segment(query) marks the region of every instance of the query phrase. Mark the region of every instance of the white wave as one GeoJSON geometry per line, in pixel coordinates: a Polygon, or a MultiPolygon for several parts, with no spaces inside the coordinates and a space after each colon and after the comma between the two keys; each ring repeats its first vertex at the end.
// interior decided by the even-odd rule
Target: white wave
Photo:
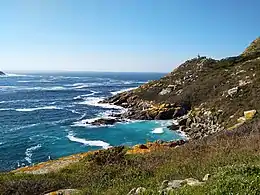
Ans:
{"type": "Polygon", "coordinates": [[[17,127],[9,129],[8,132],[16,131],[19,130],[27,128],[29,128],[43,124],[45,123],[34,123],[36,124],[31,124],[17,127]]]}
{"type": "Polygon", "coordinates": [[[17,82],[22,83],[28,83],[33,81],[22,80],[21,81],[17,81],[17,82]]]}
{"type": "Polygon", "coordinates": [[[63,90],[67,89],[67,88],[60,86],[53,86],[55,87],[43,88],[41,89],[48,90],[63,90]]]}
{"type": "Polygon", "coordinates": [[[177,133],[184,139],[189,140],[190,139],[188,135],[184,132],[179,130],[176,130],[177,133]]]}
{"type": "Polygon", "coordinates": [[[90,94],[88,94],[80,95],[73,98],[75,100],[81,100],[85,97],[88,97],[93,95],[99,92],[93,91],[92,90],[90,94]]]}
{"type": "Polygon", "coordinates": [[[81,143],[85,145],[92,146],[96,146],[101,147],[105,149],[112,147],[110,145],[110,144],[100,140],[86,140],[82,138],[73,137],[75,136],[71,133],[70,132],[67,136],[67,138],[71,141],[81,143]]]}
{"type": "Polygon", "coordinates": [[[75,114],[81,114],[81,113],[75,110],[67,110],[75,114]]]}
{"type": "Polygon", "coordinates": [[[88,85],[83,85],[75,87],[75,89],[81,89],[89,87],[88,85]]]}
{"type": "Polygon", "coordinates": [[[86,84],[84,83],[75,83],[71,85],[67,85],[70,86],[75,86],[73,87],[77,86],[80,86],[86,84]]]}
{"type": "Polygon", "coordinates": [[[24,88],[20,86],[18,86],[19,90],[32,90],[47,91],[55,91],[62,90],[66,90],[67,88],[60,86],[46,87],[38,87],[24,88]]]}
{"type": "Polygon", "coordinates": [[[98,103],[103,100],[105,99],[102,97],[88,97],[84,100],[86,101],[76,103],[78,104],[85,105],[89,105],[99,107],[110,109],[111,109],[126,110],[120,106],[110,104],[106,103],[98,103]]]}
{"type": "Polygon", "coordinates": [[[55,106],[45,106],[43,107],[29,108],[25,108],[15,109],[16,111],[23,112],[29,112],[39,110],[46,110],[57,109],[61,109],[55,106]]]}
{"type": "Polygon", "coordinates": [[[0,86],[0,89],[8,89],[23,90],[34,90],[49,91],[64,90],[66,90],[69,89],[62,86],[45,87],[34,87],[18,86],[0,86]]]}
{"type": "Polygon", "coordinates": [[[15,86],[0,86],[0,89],[14,89],[18,87],[15,86]]]}
{"type": "Polygon", "coordinates": [[[134,87],[130,88],[122,89],[121,90],[110,92],[113,96],[114,95],[124,92],[133,90],[137,88],[138,87],[134,87]]]}
{"type": "Polygon", "coordinates": [[[26,149],[25,154],[26,155],[25,159],[30,165],[32,163],[32,159],[31,158],[33,154],[33,150],[34,151],[40,148],[41,148],[41,144],[37,144],[39,145],[33,146],[31,147],[26,149]]]}
{"type": "Polygon", "coordinates": [[[72,88],[77,89],[86,88],[90,86],[90,85],[86,83],[75,83],[73,84],[69,84],[64,86],[74,87],[72,88]]]}
{"type": "Polygon", "coordinates": [[[160,124],[161,127],[167,127],[173,124],[172,123],[176,124],[175,123],[175,121],[173,120],[155,120],[155,123],[160,124]]]}
{"type": "Polygon", "coordinates": [[[160,134],[164,133],[164,131],[162,127],[157,128],[153,129],[152,133],[155,134],[160,134]]]}
{"type": "Polygon", "coordinates": [[[122,83],[126,85],[135,84],[143,84],[147,82],[139,81],[122,81],[122,83]]]}
{"type": "Polygon", "coordinates": [[[26,75],[18,74],[8,73],[5,75],[3,76],[14,77],[20,77],[31,76],[33,75],[26,75]]]}
{"type": "Polygon", "coordinates": [[[1,108],[0,111],[5,111],[14,110],[12,108],[1,108]]]}
{"type": "Polygon", "coordinates": [[[41,79],[39,80],[21,80],[16,82],[21,83],[47,83],[54,82],[46,79],[41,79]]]}

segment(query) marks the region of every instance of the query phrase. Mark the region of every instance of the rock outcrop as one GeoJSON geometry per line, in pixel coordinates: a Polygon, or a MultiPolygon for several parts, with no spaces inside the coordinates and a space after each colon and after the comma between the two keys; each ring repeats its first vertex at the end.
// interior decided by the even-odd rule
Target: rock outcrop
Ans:
{"type": "Polygon", "coordinates": [[[55,191],[48,193],[44,194],[47,195],[77,195],[82,194],[82,191],[81,190],[73,189],[60,189],[62,190],[55,191]]]}
{"type": "Polygon", "coordinates": [[[249,46],[250,47],[247,47],[243,53],[243,55],[247,55],[255,52],[260,52],[260,37],[259,37],[253,41],[249,46]]]}
{"type": "Polygon", "coordinates": [[[101,118],[96,120],[95,120],[92,122],[86,123],[89,124],[98,126],[107,125],[112,125],[116,123],[117,122],[118,122],[120,121],[114,118],[101,118]]]}
{"type": "MultiPolygon", "coordinates": [[[[204,184],[206,180],[203,182],[200,181],[196,179],[192,178],[186,178],[188,179],[178,180],[174,180],[170,181],[166,180],[163,181],[160,187],[159,193],[164,195],[165,194],[169,194],[174,193],[174,189],[175,190],[182,187],[186,185],[191,186],[199,186],[204,184]]],[[[207,177],[205,176],[210,175],[208,174],[204,176],[207,177]]]]}
{"type": "Polygon", "coordinates": [[[103,102],[125,107],[128,111],[116,117],[143,120],[151,120],[158,119],[162,120],[169,119],[177,119],[181,124],[181,130],[185,131],[191,138],[200,138],[233,126],[237,124],[237,120],[242,116],[244,111],[251,110],[260,110],[260,50],[260,38],[257,38],[241,55],[217,60],[205,57],[198,57],[185,62],[161,79],[149,82],[136,89],[122,93],[107,99],[103,102]],[[199,108],[200,112],[196,112],[195,116],[193,116],[195,108],[199,108]]]}
{"type": "Polygon", "coordinates": [[[1,71],[0,72],[0,76],[3,75],[5,75],[5,73],[1,71]]]}

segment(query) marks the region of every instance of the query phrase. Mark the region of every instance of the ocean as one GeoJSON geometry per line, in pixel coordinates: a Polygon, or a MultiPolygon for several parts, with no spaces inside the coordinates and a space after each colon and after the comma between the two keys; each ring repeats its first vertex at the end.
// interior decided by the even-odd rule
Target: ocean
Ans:
{"type": "Polygon", "coordinates": [[[23,166],[33,165],[33,164],[77,153],[111,147],[111,146],[124,145],[130,146],[160,139],[165,140],[181,139],[181,135],[167,128],[171,121],[128,121],[124,123],[118,123],[112,126],[93,126],[85,123],[96,118],[104,117],[113,112],[123,112],[122,108],[113,105],[105,104],[99,104],[98,102],[103,99],[121,92],[135,88],[148,81],[161,78],[165,74],[159,73],[109,73],[87,72],[65,72],[61,73],[44,73],[16,74],[10,74],[0,77],[0,171],[8,171],[23,166]]]}

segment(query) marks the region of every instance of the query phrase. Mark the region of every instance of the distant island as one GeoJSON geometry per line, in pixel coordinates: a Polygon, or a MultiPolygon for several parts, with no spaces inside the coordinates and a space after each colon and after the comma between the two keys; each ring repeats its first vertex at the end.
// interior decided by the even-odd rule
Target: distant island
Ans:
{"type": "Polygon", "coordinates": [[[1,71],[0,70],[0,75],[5,75],[5,73],[1,71]]]}

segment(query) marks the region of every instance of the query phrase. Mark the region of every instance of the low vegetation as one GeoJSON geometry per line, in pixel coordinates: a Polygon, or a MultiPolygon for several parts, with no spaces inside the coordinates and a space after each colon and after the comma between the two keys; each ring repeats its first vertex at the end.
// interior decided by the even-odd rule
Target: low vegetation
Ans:
{"type": "Polygon", "coordinates": [[[70,165],[58,172],[39,175],[22,174],[4,173],[0,175],[0,194],[8,195],[11,194],[43,194],[60,189],[69,188],[74,188],[82,190],[82,194],[127,194],[132,188],[139,187],[144,187],[147,189],[145,194],[158,194],[159,187],[164,180],[182,179],[191,177],[201,180],[205,174],[210,174],[213,176],[203,186],[191,187],[185,186],[172,192],[172,194],[260,194],[260,136],[259,132],[260,126],[260,122],[253,123],[244,125],[236,130],[223,132],[220,134],[208,137],[201,140],[191,141],[187,144],[176,148],[171,148],[159,150],[144,154],[126,154],[127,148],[121,146],[90,155],[77,163],[70,165]]]}

